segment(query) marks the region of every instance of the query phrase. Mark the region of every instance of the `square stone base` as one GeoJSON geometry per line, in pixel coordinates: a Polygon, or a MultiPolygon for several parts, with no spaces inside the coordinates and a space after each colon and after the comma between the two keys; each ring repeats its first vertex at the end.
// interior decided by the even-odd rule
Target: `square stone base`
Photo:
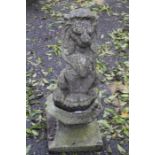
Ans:
{"type": "Polygon", "coordinates": [[[102,139],[100,134],[99,127],[97,121],[92,121],[94,122],[84,125],[65,125],[60,122],[58,122],[58,125],[54,139],[51,142],[49,139],[48,143],[49,151],[52,152],[78,152],[83,151],[81,152],[93,151],[97,151],[95,152],[101,151],[103,146],[102,139]]]}

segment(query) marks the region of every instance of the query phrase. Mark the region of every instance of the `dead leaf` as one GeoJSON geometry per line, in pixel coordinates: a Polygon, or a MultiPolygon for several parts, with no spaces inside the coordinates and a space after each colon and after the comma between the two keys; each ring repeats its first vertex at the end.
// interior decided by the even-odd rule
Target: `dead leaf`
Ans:
{"type": "Polygon", "coordinates": [[[107,152],[111,154],[112,153],[112,149],[111,149],[110,145],[108,145],[107,152]]]}
{"type": "Polygon", "coordinates": [[[121,145],[117,144],[117,148],[120,153],[124,155],[126,152],[126,151],[121,145]]]}
{"type": "Polygon", "coordinates": [[[128,112],[122,112],[121,115],[121,117],[126,118],[130,117],[129,116],[128,112]]]}
{"type": "Polygon", "coordinates": [[[105,0],[95,0],[95,3],[99,5],[103,5],[105,2],[105,0]]]}
{"type": "Polygon", "coordinates": [[[112,94],[114,94],[118,91],[122,92],[123,93],[128,93],[128,85],[123,85],[121,81],[114,81],[113,83],[109,85],[110,91],[111,89],[112,94]]]}

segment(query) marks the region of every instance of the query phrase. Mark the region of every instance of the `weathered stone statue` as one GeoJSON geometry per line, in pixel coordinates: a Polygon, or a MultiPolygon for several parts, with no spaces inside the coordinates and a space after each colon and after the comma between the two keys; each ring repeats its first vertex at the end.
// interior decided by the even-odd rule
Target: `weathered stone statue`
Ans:
{"type": "Polygon", "coordinates": [[[66,62],[66,67],[61,73],[58,79],[58,86],[54,93],[49,96],[47,100],[47,106],[48,132],[48,142],[49,150],[55,152],[67,152],[71,151],[75,152],[80,151],[98,151],[102,149],[102,142],[97,121],[96,122],[97,117],[102,111],[102,106],[99,98],[95,88],[97,81],[97,76],[95,71],[96,53],[95,47],[96,35],[96,22],[97,16],[88,9],[81,8],[73,11],[68,15],[65,15],[65,19],[66,23],[64,31],[63,57],[66,62]],[[51,129],[52,123],[52,117],[55,117],[57,121],[57,126],[56,133],[54,139],[51,138],[53,134],[51,129]]]}

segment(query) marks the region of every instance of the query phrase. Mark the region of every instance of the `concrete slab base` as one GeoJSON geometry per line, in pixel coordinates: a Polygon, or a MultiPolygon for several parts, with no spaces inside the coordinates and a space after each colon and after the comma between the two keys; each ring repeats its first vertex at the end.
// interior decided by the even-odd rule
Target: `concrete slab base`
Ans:
{"type": "MultiPolygon", "coordinates": [[[[100,133],[98,124],[96,120],[86,125],[65,125],[60,122],[58,122],[58,127],[57,125],[56,133],[54,139],[50,140],[48,140],[48,147],[50,152],[78,152],[97,151],[95,152],[101,151],[103,146],[102,139],[100,133]]],[[[50,126],[49,123],[48,126],[50,126]]],[[[47,132],[50,133],[50,132],[51,131],[47,132]]],[[[50,137],[50,135],[47,136],[50,137]]]]}

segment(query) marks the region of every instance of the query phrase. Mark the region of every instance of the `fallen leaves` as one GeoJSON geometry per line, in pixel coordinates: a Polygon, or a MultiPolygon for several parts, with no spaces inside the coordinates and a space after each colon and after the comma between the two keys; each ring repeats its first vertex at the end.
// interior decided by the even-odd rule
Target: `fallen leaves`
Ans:
{"type": "Polygon", "coordinates": [[[106,13],[110,16],[112,13],[112,8],[108,5],[110,4],[104,3],[101,5],[99,4],[92,6],[91,10],[96,12],[99,13],[106,13]]]}
{"type": "Polygon", "coordinates": [[[125,155],[126,153],[126,151],[121,145],[117,144],[117,149],[119,150],[120,154],[125,155]]]}
{"type": "Polygon", "coordinates": [[[102,45],[101,45],[98,50],[97,53],[98,53],[98,57],[111,56],[115,54],[111,51],[110,45],[107,43],[102,45]]]}
{"type": "Polygon", "coordinates": [[[99,60],[97,60],[96,63],[96,71],[100,74],[104,74],[107,69],[106,64],[102,62],[99,60]]]}
{"type": "Polygon", "coordinates": [[[57,44],[51,45],[47,45],[47,47],[53,51],[50,52],[53,52],[56,56],[60,56],[62,52],[61,49],[61,43],[59,42],[57,44]]]}
{"type": "Polygon", "coordinates": [[[118,29],[113,31],[110,35],[110,37],[111,37],[114,44],[116,50],[125,51],[129,46],[129,36],[128,31],[125,30],[121,28],[118,29]]]}
{"type": "Polygon", "coordinates": [[[26,155],[30,155],[29,154],[31,148],[31,145],[27,145],[26,148],[26,155]]]}
{"type": "Polygon", "coordinates": [[[105,0],[95,0],[95,3],[99,5],[101,5],[105,3],[105,0]]]}
{"type": "Polygon", "coordinates": [[[112,94],[115,94],[117,92],[128,93],[128,85],[125,85],[121,82],[123,81],[114,81],[109,84],[110,91],[111,89],[112,94]]]}
{"type": "MultiPolygon", "coordinates": [[[[129,110],[128,106],[129,102],[129,94],[128,81],[129,77],[128,68],[128,61],[123,61],[120,63],[116,64],[116,66],[111,70],[107,70],[104,74],[106,78],[106,82],[109,89],[111,93],[111,95],[106,96],[102,97],[104,98],[104,103],[109,106],[105,106],[105,109],[103,115],[103,119],[99,121],[100,126],[103,138],[105,138],[107,142],[108,141],[115,140],[119,140],[119,143],[117,143],[117,148],[120,154],[124,155],[128,154],[126,150],[122,144],[127,143],[128,143],[129,129],[129,110]]],[[[108,148],[107,147],[107,152],[111,154],[110,144],[108,148]]]]}
{"type": "Polygon", "coordinates": [[[126,112],[122,112],[121,115],[122,118],[128,118],[129,116],[129,112],[127,110],[126,112]]]}

